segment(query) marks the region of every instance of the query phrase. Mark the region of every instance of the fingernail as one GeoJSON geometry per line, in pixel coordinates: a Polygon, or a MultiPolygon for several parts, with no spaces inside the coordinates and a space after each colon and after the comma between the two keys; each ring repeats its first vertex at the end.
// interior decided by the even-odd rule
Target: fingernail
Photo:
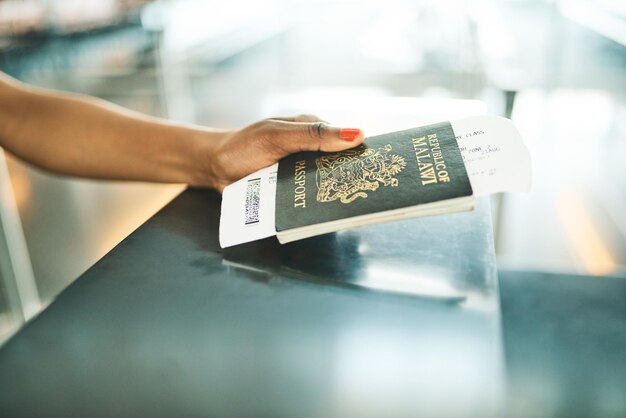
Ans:
{"type": "Polygon", "coordinates": [[[355,140],[360,133],[360,129],[352,128],[342,128],[339,133],[339,137],[343,140],[347,141],[351,141],[355,140]]]}

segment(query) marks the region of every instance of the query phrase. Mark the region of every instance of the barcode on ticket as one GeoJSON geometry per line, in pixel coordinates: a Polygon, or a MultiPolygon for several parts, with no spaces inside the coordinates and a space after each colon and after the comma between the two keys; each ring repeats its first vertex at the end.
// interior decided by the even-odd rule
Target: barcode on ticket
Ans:
{"type": "Polygon", "coordinates": [[[259,222],[259,208],[260,198],[261,180],[262,179],[258,178],[248,180],[246,189],[245,212],[245,224],[247,225],[257,223],[259,222]]]}

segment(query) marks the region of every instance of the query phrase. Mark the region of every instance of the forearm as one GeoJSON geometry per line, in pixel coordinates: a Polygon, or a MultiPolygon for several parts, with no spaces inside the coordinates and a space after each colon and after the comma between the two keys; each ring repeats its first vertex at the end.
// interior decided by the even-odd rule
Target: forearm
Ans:
{"type": "Polygon", "coordinates": [[[0,142],[7,151],[37,166],[54,172],[82,177],[179,183],[210,186],[210,162],[206,160],[207,148],[212,141],[217,141],[223,136],[223,132],[194,126],[179,125],[133,112],[96,99],[69,94],[50,92],[17,84],[0,79],[2,97],[0,101],[0,142]]]}
{"type": "Polygon", "coordinates": [[[94,178],[179,183],[211,187],[220,191],[233,182],[264,167],[270,166],[288,154],[305,150],[335,152],[359,145],[365,139],[361,129],[332,126],[311,115],[266,119],[237,130],[219,130],[190,125],[182,125],[136,113],[97,99],[29,87],[5,76],[0,71],[0,145],[23,160],[45,169],[63,174],[94,178]]]}

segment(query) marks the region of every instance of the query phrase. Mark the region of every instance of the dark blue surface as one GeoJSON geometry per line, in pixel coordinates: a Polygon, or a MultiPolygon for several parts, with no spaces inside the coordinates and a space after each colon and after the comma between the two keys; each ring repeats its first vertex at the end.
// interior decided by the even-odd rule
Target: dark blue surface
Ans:
{"type": "Polygon", "coordinates": [[[59,298],[0,349],[0,416],[269,416],[273,417],[334,416],[345,417],[435,415],[478,417],[498,416],[502,372],[498,301],[488,205],[480,205],[476,212],[390,223],[322,236],[283,246],[270,239],[223,253],[217,242],[220,196],[208,191],[188,190],[127,238],[61,294],[59,298]],[[400,277],[428,287],[445,285],[468,296],[460,303],[443,303],[440,299],[376,292],[352,283],[356,278],[385,281],[400,277]]]}

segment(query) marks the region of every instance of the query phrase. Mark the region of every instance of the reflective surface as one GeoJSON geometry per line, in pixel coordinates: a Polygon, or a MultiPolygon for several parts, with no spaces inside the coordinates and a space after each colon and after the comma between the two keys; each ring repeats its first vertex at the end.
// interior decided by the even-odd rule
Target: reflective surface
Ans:
{"type": "Polygon", "coordinates": [[[626,416],[626,324],[626,305],[623,300],[626,293],[626,278],[583,276],[517,271],[501,271],[499,275],[501,292],[503,335],[504,339],[507,375],[507,417],[622,417],[626,416]]]}
{"type": "Polygon", "coordinates": [[[361,228],[280,246],[273,238],[221,252],[217,240],[220,197],[207,191],[188,190],[135,232],[61,294],[53,304],[0,349],[0,415],[10,415],[18,410],[25,415],[90,415],[105,411],[108,415],[293,416],[425,416],[480,417],[498,416],[503,374],[499,305],[488,203],[481,200],[476,211],[361,228]],[[363,285],[362,280],[380,282],[399,279],[413,280],[419,290],[441,287],[464,295],[467,299],[455,302],[404,293],[376,292],[363,285]]]}

